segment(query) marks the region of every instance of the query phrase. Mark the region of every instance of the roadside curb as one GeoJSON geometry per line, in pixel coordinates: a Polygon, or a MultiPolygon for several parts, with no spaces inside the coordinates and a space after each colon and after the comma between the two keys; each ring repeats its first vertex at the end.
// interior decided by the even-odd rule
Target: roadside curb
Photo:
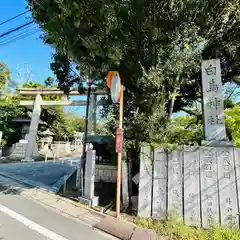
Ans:
{"type": "Polygon", "coordinates": [[[63,215],[68,216],[76,220],[89,227],[91,227],[98,231],[101,231],[116,238],[123,240],[156,240],[157,236],[155,232],[151,230],[137,227],[135,224],[126,221],[120,218],[118,219],[108,216],[103,213],[99,212],[84,205],[67,198],[57,195],[53,192],[50,192],[45,189],[41,188],[31,188],[32,185],[24,183],[19,180],[10,177],[10,178],[0,173],[0,184],[5,187],[9,190],[14,190],[24,197],[49,208],[53,209],[57,212],[63,215]]]}
{"type": "Polygon", "coordinates": [[[0,174],[0,184],[8,190],[5,189],[6,195],[9,190],[14,190],[20,195],[47,207],[51,208],[60,213],[73,218],[90,227],[94,227],[95,224],[102,220],[106,216],[86,207],[84,208],[78,204],[74,204],[73,201],[69,200],[57,195],[52,192],[48,192],[47,190],[38,188],[32,188],[28,185],[15,180],[11,178],[4,177],[0,174]]]}
{"type": "Polygon", "coordinates": [[[122,240],[157,240],[157,234],[152,230],[148,229],[140,228],[133,224],[126,221],[125,221],[111,217],[105,217],[104,219],[95,225],[95,229],[96,228],[122,240]]]}

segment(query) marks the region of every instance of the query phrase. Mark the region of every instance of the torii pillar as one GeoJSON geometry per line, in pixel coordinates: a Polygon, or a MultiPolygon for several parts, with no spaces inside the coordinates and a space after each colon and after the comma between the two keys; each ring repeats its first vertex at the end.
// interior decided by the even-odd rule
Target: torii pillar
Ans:
{"type": "Polygon", "coordinates": [[[24,161],[33,161],[33,156],[36,148],[37,134],[39,124],[40,120],[41,110],[41,104],[42,98],[40,94],[37,94],[35,99],[33,112],[32,115],[29,131],[27,139],[27,144],[26,148],[25,157],[23,160],[24,161]]]}

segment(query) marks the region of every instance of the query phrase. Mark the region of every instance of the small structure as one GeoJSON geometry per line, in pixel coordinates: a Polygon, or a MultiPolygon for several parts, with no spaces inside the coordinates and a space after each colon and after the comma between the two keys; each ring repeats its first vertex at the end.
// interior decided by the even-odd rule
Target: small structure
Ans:
{"type": "MultiPolygon", "coordinates": [[[[28,140],[27,139],[27,138],[29,131],[32,115],[32,112],[28,111],[26,115],[27,116],[24,116],[13,119],[13,122],[18,124],[21,129],[21,133],[22,139],[28,140]]],[[[41,120],[39,122],[40,127],[42,125],[46,125],[46,123],[41,120]]]]}
{"type": "Polygon", "coordinates": [[[48,129],[44,131],[39,134],[43,137],[40,140],[41,146],[39,152],[39,153],[43,155],[47,155],[47,157],[52,157],[53,155],[51,148],[51,146],[53,139],[54,134],[48,129]]]}
{"type": "Polygon", "coordinates": [[[114,138],[110,136],[93,136],[89,135],[87,139],[87,143],[93,145],[93,150],[95,150],[96,160],[96,164],[100,164],[109,165],[114,164],[115,166],[116,160],[116,154],[114,150],[113,152],[107,148],[109,146],[114,144],[114,138]]]}

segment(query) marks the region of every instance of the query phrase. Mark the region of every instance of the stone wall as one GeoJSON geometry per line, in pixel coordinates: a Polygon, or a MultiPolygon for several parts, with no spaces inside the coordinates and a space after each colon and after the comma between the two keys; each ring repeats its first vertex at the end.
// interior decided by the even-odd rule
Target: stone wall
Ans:
{"type": "Polygon", "coordinates": [[[165,220],[169,217],[179,218],[184,221],[187,225],[207,228],[213,224],[219,224],[234,227],[239,227],[240,191],[240,150],[236,148],[228,146],[222,147],[186,147],[170,152],[166,152],[161,149],[155,149],[153,151],[148,147],[142,148],[140,165],[139,186],[138,209],[138,215],[142,217],[151,217],[155,219],[165,220]]]}
{"type": "MultiPolygon", "coordinates": [[[[12,148],[9,150],[12,152],[9,152],[10,154],[9,158],[15,160],[20,160],[24,158],[25,156],[27,145],[27,144],[26,140],[20,140],[18,143],[14,144],[12,148]]],[[[37,157],[38,156],[39,156],[37,147],[37,143],[35,143],[35,148],[33,152],[33,158],[37,157]]]]}
{"type": "Polygon", "coordinates": [[[97,182],[101,181],[114,183],[116,182],[117,174],[117,168],[116,166],[104,165],[96,165],[96,172],[95,181],[97,182]]]}

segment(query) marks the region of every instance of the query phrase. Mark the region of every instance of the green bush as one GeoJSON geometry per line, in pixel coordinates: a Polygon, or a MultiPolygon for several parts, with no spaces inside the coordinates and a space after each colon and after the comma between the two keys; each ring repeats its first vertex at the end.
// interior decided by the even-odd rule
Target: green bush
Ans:
{"type": "Polygon", "coordinates": [[[157,220],[138,218],[138,217],[134,219],[134,223],[139,226],[155,230],[158,235],[164,237],[166,237],[166,240],[207,240],[205,239],[214,240],[239,240],[240,238],[240,231],[239,229],[223,227],[214,226],[211,230],[204,230],[200,228],[186,226],[183,222],[179,221],[169,220],[171,221],[157,221],[157,220]]]}

